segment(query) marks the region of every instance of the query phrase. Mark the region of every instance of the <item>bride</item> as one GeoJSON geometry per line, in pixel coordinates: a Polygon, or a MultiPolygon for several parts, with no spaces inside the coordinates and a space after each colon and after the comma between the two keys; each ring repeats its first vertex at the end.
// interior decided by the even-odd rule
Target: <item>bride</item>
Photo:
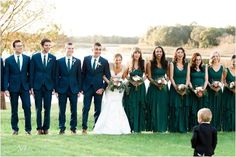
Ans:
{"type": "Polygon", "coordinates": [[[129,123],[122,104],[123,93],[124,90],[120,82],[123,81],[122,77],[124,69],[121,64],[122,60],[122,55],[120,54],[116,54],[114,58],[115,62],[115,63],[110,66],[111,72],[111,78],[112,82],[110,82],[105,76],[104,79],[108,84],[108,87],[105,92],[103,96],[102,103],[102,108],[101,113],[96,123],[93,131],[97,134],[125,134],[129,134],[130,132],[130,128],[129,123]],[[118,86],[114,87],[115,84],[116,86],[118,82],[118,86]]]}

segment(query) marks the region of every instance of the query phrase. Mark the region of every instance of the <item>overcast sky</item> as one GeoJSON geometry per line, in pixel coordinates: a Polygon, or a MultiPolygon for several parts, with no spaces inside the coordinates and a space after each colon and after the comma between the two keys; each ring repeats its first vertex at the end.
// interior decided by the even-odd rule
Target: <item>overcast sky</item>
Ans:
{"type": "Polygon", "coordinates": [[[164,25],[189,24],[196,21],[200,25],[218,27],[224,27],[230,25],[236,26],[235,5],[233,4],[233,0],[160,0],[48,0],[55,5],[55,9],[51,14],[54,21],[58,24],[60,24],[65,34],[75,36],[96,35],[109,35],[132,36],[140,36],[144,35],[149,27],[159,25],[164,25]]]}

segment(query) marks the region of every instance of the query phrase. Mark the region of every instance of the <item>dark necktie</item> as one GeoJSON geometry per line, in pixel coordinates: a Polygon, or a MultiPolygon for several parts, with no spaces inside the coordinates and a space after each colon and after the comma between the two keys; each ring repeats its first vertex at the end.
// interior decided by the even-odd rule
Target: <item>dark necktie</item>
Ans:
{"type": "Polygon", "coordinates": [[[94,59],[93,66],[94,67],[92,67],[94,71],[95,69],[96,63],[96,59],[94,59]]]}
{"type": "Polygon", "coordinates": [[[68,57],[67,68],[69,72],[70,69],[70,59],[68,57]]]}
{"type": "Polygon", "coordinates": [[[20,66],[20,61],[19,57],[21,56],[17,56],[17,61],[18,67],[21,71],[20,66]]]}
{"type": "Polygon", "coordinates": [[[46,69],[46,55],[44,55],[43,64],[46,69]]]}

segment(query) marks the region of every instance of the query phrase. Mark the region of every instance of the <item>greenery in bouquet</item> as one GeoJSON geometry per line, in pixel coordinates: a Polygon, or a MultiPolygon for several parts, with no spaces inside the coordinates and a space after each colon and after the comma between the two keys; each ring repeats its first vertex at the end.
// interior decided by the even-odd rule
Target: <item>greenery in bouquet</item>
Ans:
{"type": "Polygon", "coordinates": [[[193,90],[193,91],[196,95],[196,96],[200,98],[201,97],[205,96],[207,93],[207,91],[202,88],[204,87],[201,86],[197,86],[199,87],[195,87],[193,90]]]}
{"type": "Polygon", "coordinates": [[[184,84],[178,84],[177,87],[177,93],[181,95],[182,96],[183,96],[188,93],[188,87],[184,84]]]}
{"type": "Polygon", "coordinates": [[[141,77],[137,75],[133,76],[130,76],[127,78],[128,82],[134,86],[135,86],[135,90],[137,91],[138,90],[138,86],[140,86],[143,82],[144,84],[144,79],[141,77]]]}
{"type": "Polygon", "coordinates": [[[165,77],[160,77],[156,79],[154,79],[151,81],[155,86],[156,84],[156,86],[159,90],[163,90],[161,89],[168,84],[168,83],[165,77]]]}
{"type": "Polygon", "coordinates": [[[231,82],[227,85],[226,86],[228,89],[234,93],[236,92],[235,84],[234,80],[233,82],[231,82]]]}
{"type": "Polygon", "coordinates": [[[115,89],[118,90],[121,94],[122,91],[126,89],[126,85],[122,79],[120,78],[121,79],[117,78],[111,78],[110,83],[109,81],[108,88],[112,91],[114,91],[115,89]]]}

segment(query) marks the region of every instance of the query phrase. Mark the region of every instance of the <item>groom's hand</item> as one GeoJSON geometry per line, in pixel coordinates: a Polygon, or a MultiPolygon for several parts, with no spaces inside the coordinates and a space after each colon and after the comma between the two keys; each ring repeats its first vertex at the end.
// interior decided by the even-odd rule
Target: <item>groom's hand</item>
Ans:
{"type": "Polygon", "coordinates": [[[96,94],[101,95],[102,95],[102,94],[104,90],[105,89],[101,88],[97,90],[96,93],[96,94]]]}

